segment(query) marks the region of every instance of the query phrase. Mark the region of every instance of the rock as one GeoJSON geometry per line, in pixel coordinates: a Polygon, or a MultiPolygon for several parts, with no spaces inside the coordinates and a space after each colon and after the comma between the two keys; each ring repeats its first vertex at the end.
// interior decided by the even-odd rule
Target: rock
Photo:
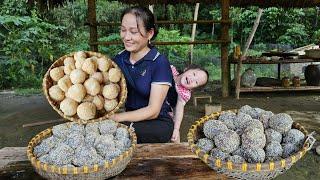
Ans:
{"type": "Polygon", "coordinates": [[[316,147],[316,151],[319,156],[320,154],[320,145],[316,147]]]}

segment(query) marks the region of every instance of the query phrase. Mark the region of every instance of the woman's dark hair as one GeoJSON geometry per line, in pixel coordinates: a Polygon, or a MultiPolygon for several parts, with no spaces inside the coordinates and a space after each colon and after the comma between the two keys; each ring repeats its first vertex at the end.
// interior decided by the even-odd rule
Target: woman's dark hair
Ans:
{"type": "Polygon", "coordinates": [[[137,26],[140,33],[143,36],[140,31],[138,20],[140,20],[143,22],[145,30],[148,32],[149,31],[152,29],[154,29],[154,34],[151,40],[154,40],[156,37],[158,33],[158,30],[155,23],[155,18],[152,12],[147,8],[145,7],[136,6],[127,8],[122,12],[121,17],[121,22],[124,16],[124,15],[129,14],[129,13],[135,15],[137,20],[137,26]]]}
{"type": "Polygon", "coordinates": [[[206,83],[194,89],[200,89],[206,86],[209,80],[209,74],[207,70],[198,65],[194,64],[191,64],[187,66],[183,71],[183,73],[189,70],[194,69],[198,69],[205,72],[207,76],[207,80],[206,83]]]}

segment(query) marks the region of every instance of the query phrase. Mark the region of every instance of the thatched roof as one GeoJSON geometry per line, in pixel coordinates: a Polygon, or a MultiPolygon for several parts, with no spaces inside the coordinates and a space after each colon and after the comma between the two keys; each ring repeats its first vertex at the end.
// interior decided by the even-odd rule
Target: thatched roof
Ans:
{"type": "MultiPolygon", "coordinates": [[[[282,7],[286,8],[297,7],[311,7],[320,6],[320,0],[230,0],[230,4],[231,6],[244,7],[249,6],[270,7],[282,7]]],[[[220,3],[221,0],[118,0],[121,2],[129,4],[167,4],[188,3],[195,3],[197,2],[206,4],[211,3],[220,3]]]]}

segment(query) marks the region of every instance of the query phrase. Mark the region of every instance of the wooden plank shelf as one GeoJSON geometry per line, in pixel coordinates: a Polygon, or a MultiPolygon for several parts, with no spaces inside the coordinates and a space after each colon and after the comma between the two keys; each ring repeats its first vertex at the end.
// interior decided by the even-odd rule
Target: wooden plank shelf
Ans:
{"type": "MultiPolygon", "coordinates": [[[[240,62],[242,63],[240,64],[258,64],[267,65],[276,64],[278,69],[277,73],[277,77],[280,81],[281,75],[281,66],[282,64],[301,63],[311,63],[320,62],[320,59],[311,59],[304,56],[301,56],[301,57],[297,59],[289,58],[282,58],[278,60],[273,59],[269,60],[264,59],[266,58],[260,57],[254,58],[252,57],[248,57],[240,62]]],[[[320,86],[310,86],[302,85],[299,87],[295,87],[291,86],[289,87],[275,86],[265,87],[255,86],[251,88],[241,87],[237,87],[235,91],[236,93],[236,98],[239,98],[239,94],[242,92],[265,92],[286,91],[316,91],[320,90],[320,86]]],[[[239,59],[237,59],[231,58],[231,59],[230,63],[235,65],[235,67],[240,65],[239,59]]],[[[236,74],[236,69],[235,71],[236,68],[234,68],[234,74],[236,74]]],[[[242,70],[238,70],[237,68],[237,72],[242,70]]]]}
{"type": "Polygon", "coordinates": [[[251,88],[240,87],[240,92],[265,92],[282,91],[307,91],[307,90],[311,91],[320,90],[320,86],[309,86],[291,87],[285,87],[277,86],[269,87],[255,86],[251,88]]]}
{"type": "MultiPolygon", "coordinates": [[[[187,143],[160,143],[156,144],[138,144],[136,150],[132,159],[124,171],[114,178],[112,179],[227,179],[227,177],[214,171],[201,161],[196,155],[192,153],[187,143]]],[[[0,179],[11,179],[14,177],[20,177],[20,179],[43,179],[37,174],[36,174],[26,156],[26,147],[7,147],[0,149],[0,179]]]]}
{"type": "MultiPolygon", "coordinates": [[[[260,58],[255,58],[253,59],[246,59],[242,61],[242,64],[281,64],[298,63],[307,63],[320,62],[320,59],[290,59],[272,60],[267,60],[260,58]]],[[[231,61],[232,64],[237,64],[239,60],[233,59],[231,61]]]]}

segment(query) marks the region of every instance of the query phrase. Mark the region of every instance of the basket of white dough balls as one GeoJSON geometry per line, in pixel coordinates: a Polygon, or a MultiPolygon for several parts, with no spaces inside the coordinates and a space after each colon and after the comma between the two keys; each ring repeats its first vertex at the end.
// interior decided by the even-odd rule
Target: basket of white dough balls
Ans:
{"type": "Polygon", "coordinates": [[[71,122],[60,124],[45,130],[36,135],[29,143],[27,150],[27,154],[28,158],[38,174],[47,179],[75,179],[79,180],[94,179],[104,179],[115,176],[123,171],[131,160],[136,147],[137,139],[134,132],[126,126],[111,120],[107,120],[99,122],[94,122],[83,125],[75,122],[71,122]]]}
{"type": "Polygon", "coordinates": [[[284,113],[274,114],[273,112],[264,110],[260,108],[254,108],[246,105],[237,110],[221,111],[201,118],[194,123],[189,130],[188,137],[188,142],[191,149],[199,158],[211,168],[219,173],[225,174],[229,177],[239,179],[271,179],[283,173],[287,170],[296,162],[306,154],[313,144],[310,140],[307,132],[304,127],[293,121],[290,115],[284,113]]]}
{"type": "Polygon", "coordinates": [[[122,172],[130,161],[136,148],[137,140],[134,130],[124,125],[107,118],[118,110],[125,102],[127,96],[127,92],[125,79],[121,71],[118,67],[111,59],[104,55],[99,53],[87,51],[79,51],[64,56],[55,61],[50,67],[46,73],[43,80],[43,87],[44,93],[51,106],[65,119],[71,121],[66,123],[60,124],[45,130],[36,135],[28,144],[27,153],[28,158],[38,174],[47,179],[104,179],[115,176],[122,172]]]}
{"type": "Polygon", "coordinates": [[[125,79],[121,71],[115,63],[109,58],[101,53],[86,51],[79,51],[64,56],[55,61],[48,70],[43,79],[43,91],[51,106],[64,118],[72,121],[81,123],[96,122],[107,118],[121,107],[126,100],[127,92],[125,79]]]}

